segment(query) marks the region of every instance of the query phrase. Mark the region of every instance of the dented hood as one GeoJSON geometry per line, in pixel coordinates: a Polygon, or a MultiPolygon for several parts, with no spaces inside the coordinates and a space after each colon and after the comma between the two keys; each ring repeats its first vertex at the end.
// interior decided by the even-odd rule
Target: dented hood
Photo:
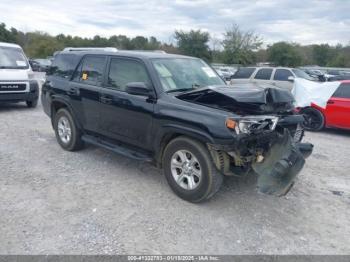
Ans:
{"type": "Polygon", "coordinates": [[[183,93],[177,96],[179,99],[221,109],[243,114],[252,113],[258,114],[267,113],[274,113],[292,110],[294,99],[292,95],[289,91],[265,85],[266,86],[258,86],[251,84],[252,85],[234,86],[211,86],[194,90],[189,92],[183,93]]]}

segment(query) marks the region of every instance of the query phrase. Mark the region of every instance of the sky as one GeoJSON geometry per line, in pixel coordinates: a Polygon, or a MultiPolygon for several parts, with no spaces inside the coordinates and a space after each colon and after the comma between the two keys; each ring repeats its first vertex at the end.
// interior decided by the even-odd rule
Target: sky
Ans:
{"type": "Polygon", "coordinates": [[[22,31],[43,31],[53,35],[61,33],[86,37],[92,37],[96,35],[107,36],[123,34],[132,37],[139,35],[156,37],[161,41],[170,43],[174,41],[173,36],[175,30],[201,29],[210,33],[213,38],[223,39],[223,34],[232,24],[236,23],[244,30],[253,30],[263,38],[266,45],[279,41],[297,42],[302,44],[327,43],[334,45],[338,43],[345,44],[350,44],[350,0],[258,0],[254,1],[240,0],[233,1],[223,0],[167,0],[130,0],[126,1],[112,0],[61,0],[10,0],[12,1],[2,0],[0,4],[0,22],[4,22],[9,27],[14,27],[22,31]]]}

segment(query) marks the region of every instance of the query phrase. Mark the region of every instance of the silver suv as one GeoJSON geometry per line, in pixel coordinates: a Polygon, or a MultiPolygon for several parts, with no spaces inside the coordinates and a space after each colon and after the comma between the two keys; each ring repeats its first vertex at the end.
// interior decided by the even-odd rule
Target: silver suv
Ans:
{"type": "Polygon", "coordinates": [[[276,67],[240,67],[236,72],[231,79],[230,84],[245,83],[250,82],[258,84],[271,84],[280,88],[291,90],[293,85],[294,78],[303,78],[309,80],[316,80],[311,77],[303,71],[299,69],[294,68],[276,67]]]}

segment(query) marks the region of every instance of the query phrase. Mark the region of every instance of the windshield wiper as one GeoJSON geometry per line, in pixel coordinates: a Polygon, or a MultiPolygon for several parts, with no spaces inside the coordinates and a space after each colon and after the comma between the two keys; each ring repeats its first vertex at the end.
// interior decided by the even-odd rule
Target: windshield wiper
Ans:
{"type": "Polygon", "coordinates": [[[195,83],[194,82],[191,86],[193,87],[189,88],[182,88],[170,90],[166,91],[166,93],[179,92],[183,92],[192,90],[202,87],[199,84],[195,83]]]}
{"type": "Polygon", "coordinates": [[[181,92],[192,90],[195,88],[178,88],[180,89],[175,89],[166,91],[166,93],[181,92]]]}

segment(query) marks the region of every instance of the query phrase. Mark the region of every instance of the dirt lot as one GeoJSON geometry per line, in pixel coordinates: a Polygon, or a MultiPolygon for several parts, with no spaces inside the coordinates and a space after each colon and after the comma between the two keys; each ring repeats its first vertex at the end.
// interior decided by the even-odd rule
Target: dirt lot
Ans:
{"type": "Polygon", "coordinates": [[[24,105],[0,106],[0,254],[7,254],[128,254],[132,253],[173,254],[350,254],[350,132],[326,131],[319,133],[306,133],[306,140],[315,144],[314,154],[310,157],[295,186],[286,197],[279,198],[258,194],[255,189],[254,176],[243,179],[227,178],[221,191],[210,202],[194,205],[181,200],[172,193],[160,171],[147,164],[137,162],[89,145],[84,151],[73,153],[63,151],[56,142],[49,119],[42,111],[41,105],[34,109],[27,109],[24,105]]]}

